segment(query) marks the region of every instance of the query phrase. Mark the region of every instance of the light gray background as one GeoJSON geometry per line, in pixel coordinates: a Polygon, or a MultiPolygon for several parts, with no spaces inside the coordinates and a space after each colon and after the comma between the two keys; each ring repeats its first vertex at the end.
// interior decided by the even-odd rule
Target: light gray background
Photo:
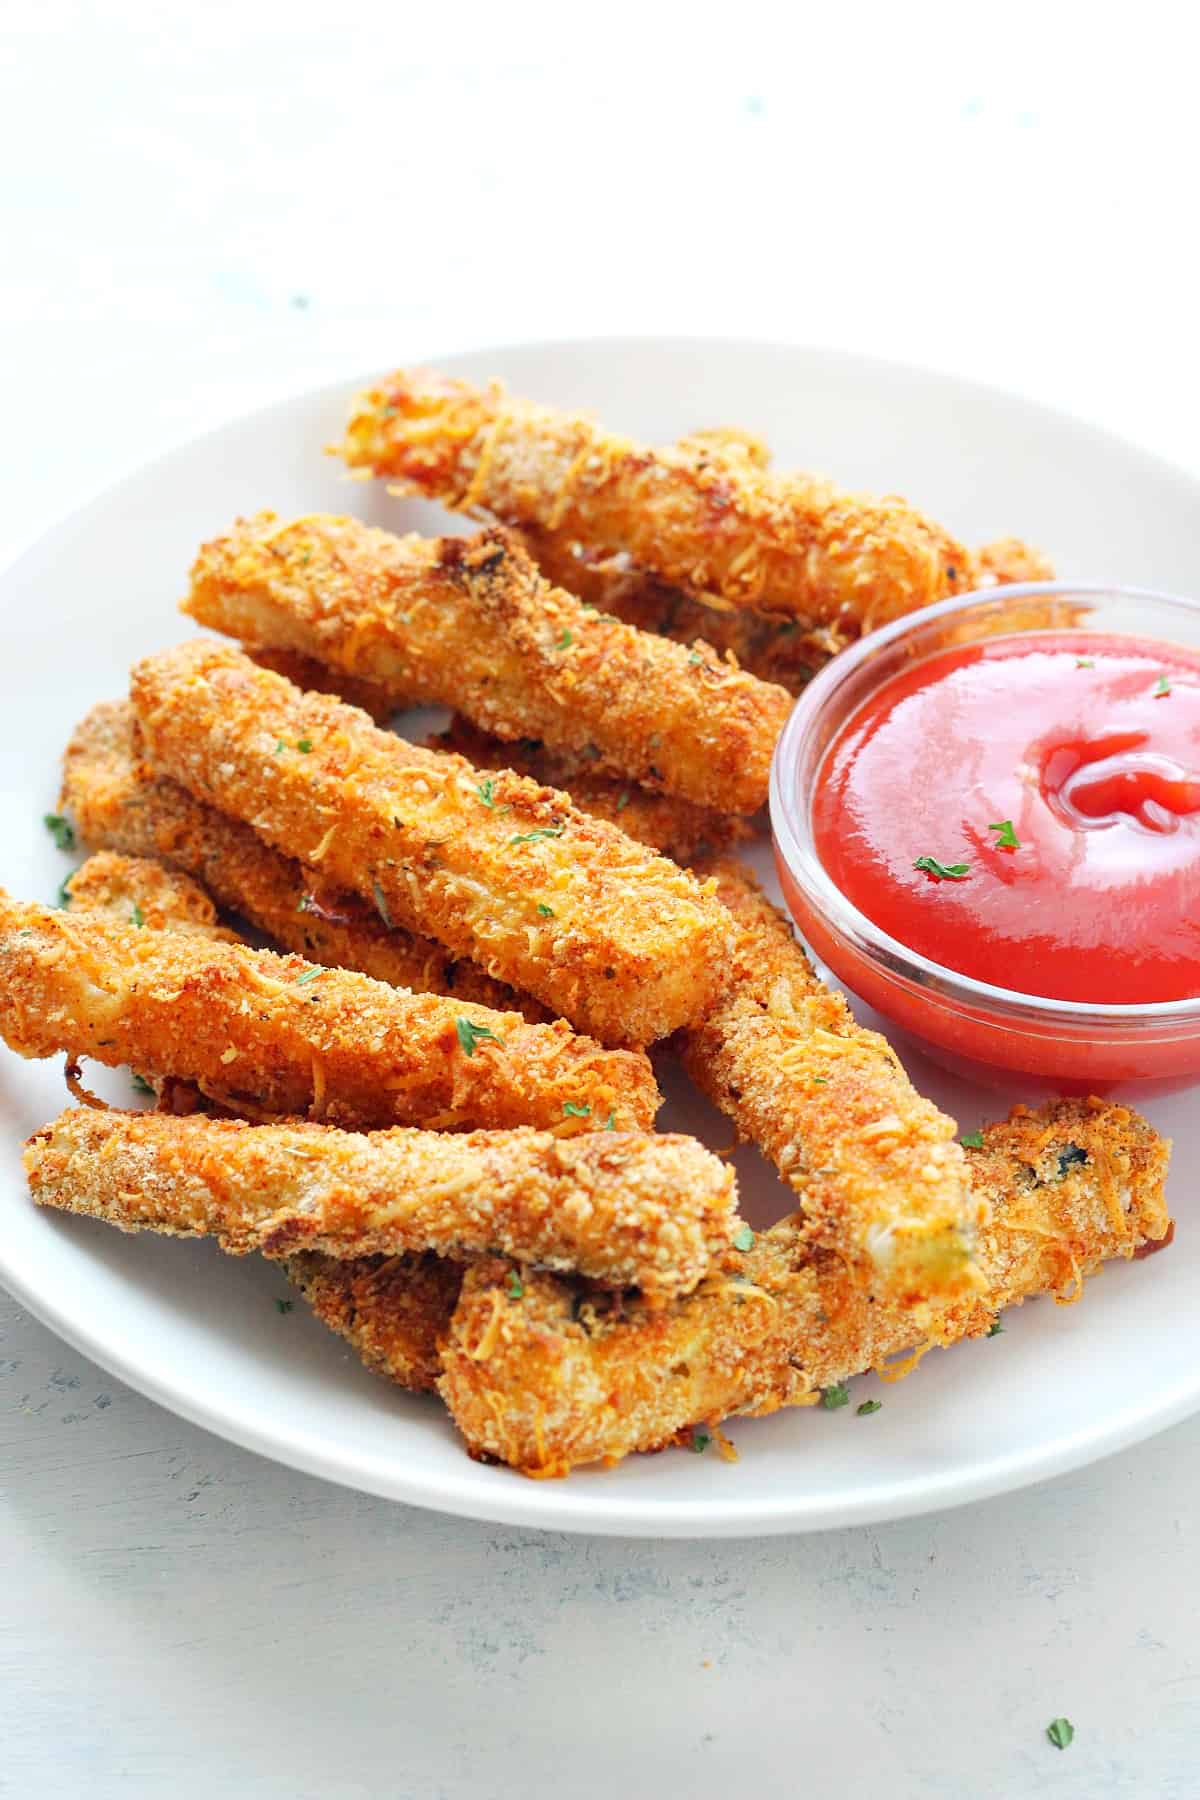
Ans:
{"type": "MultiPolygon", "coordinates": [[[[365,359],[547,334],[666,330],[771,335],[877,351],[997,380],[1094,418],[1198,468],[1193,178],[1198,164],[1192,65],[1167,7],[961,7],[790,8],[786,29],[767,7],[480,7],[328,6],[10,3],[0,14],[0,372],[6,440],[0,543],[5,553],[79,498],[172,438],[365,359]]],[[[1180,1797],[1197,1792],[1200,1713],[1196,1496],[1200,1422],[1045,1488],[934,1519],[760,1544],[590,1542],[443,1520],[326,1487],[212,1440],[122,1388],[0,1297],[0,1792],[25,1795],[445,1796],[796,1795],[1180,1797]],[[1061,1711],[1079,1734],[1062,1755],[1042,1735],[1061,1711]]],[[[1055,1405],[1052,1368],[1030,1407],[1055,1405]]]]}

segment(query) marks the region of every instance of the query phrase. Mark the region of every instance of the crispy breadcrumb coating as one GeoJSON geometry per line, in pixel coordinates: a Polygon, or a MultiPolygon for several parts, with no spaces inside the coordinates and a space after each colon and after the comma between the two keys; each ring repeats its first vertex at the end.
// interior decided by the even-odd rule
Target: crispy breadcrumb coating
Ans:
{"type": "Polygon", "coordinates": [[[247,644],[240,646],[259,666],[282,675],[299,688],[333,696],[368,713],[377,725],[387,725],[396,711],[407,702],[407,697],[396,690],[343,671],[336,671],[323,661],[293,649],[247,644]]]}
{"type": "Polygon", "coordinates": [[[679,1040],[684,1066],[701,1091],[734,1121],[740,1136],[757,1143],[799,1197],[807,1242],[843,1258],[849,1275],[876,1299],[901,1307],[946,1302],[978,1290],[978,1271],[972,1258],[983,1212],[951,1120],[915,1092],[894,1050],[881,1035],[858,1026],[842,995],[827,988],[812,969],[784,914],[770,904],[749,872],[731,860],[712,859],[702,865],[737,924],[727,995],[679,1040]]]}
{"type": "Polygon", "coordinates": [[[351,1345],[366,1367],[413,1391],[434,1391],[441,1369],[439,1342],[448,1329],[462,1284],[463,1264],[429,1254],[339,1259],[305,1251],[282,1259],[285,1272],[310,1305],[319,1320],[351,1345]]]}
{"type": "Polygon", "coordinates": [[[240,941],[237,934],[221,926],[212,900],[196,882],[184,874],[147,859],[100,851],[90,856],[64,884],[70,910],[98,914],[117,924],[196,934],[209,939],[234,943],[240,941]]]}
{"type": "Polygon", "coordinates": [[[1016,538],[1009,537],[987,543],[972,553],[970,560],[970,584],[972,588],[985,588],[993,586],[1030,583],[1055,579],[1055,569],[1049,558],[1036,548],[1016,538]]]}
{"type": "MultiPolygon", "coordinates": [[[[523,1273],[520,1302],[506,1298],[513,1265],[491,1259],[469,1268],[444,1352],[440,1390],[473,1454],[503,1461],[533,1476],[559,1476],[582,1464],[617,1461],[632,1451],[661,1448],[701,1424],[815,1402],[820,1391],[872,1366],[894,1377],[909,1370],[917,1358],[887,1365],[915,1342],[912,1313],[872,1302],[834,1254],[812,1252],[796,1219],[759,1235],[746,1254],[732,1253],[692,1296],[658,1312],[578,1282],[523,1273]]],[[[1168,1237],[1170,1222],[1162,1192],[1169,1147],[1133,1111],[1101,1102],[1063,1101],[1034,1114],[1018,1107],[1008,1122],[985,1130],[983,1150],[969,1152],[973,1179],[991,1218],[981,1233],[978,1261],[984,1280],[980,1293],[939,1314],[921,1349],[987,1333],[1000,1310],[1039,1293],[1070,1301],[1105,1259],[1134,1256],[1168,1237]]]]}
{"type": "Polygon", "coordinates": [[[157,857],[200,882],[225,910],[239,914],[283,947],[318,963],[355,970],[398,987],[453,996],[505,1011],[520,1010],[532,1021],[545,1020],[547,1011],[530,998],[489,976],[468,958],[456,958],[432,939],[384,923],[376,903],[332,887],[327,876],[266,845],[244,822],[232,819],[165,776],[159,776],[135,754],[133,718],[128,702],[99,703],[77,727],[66,752],[60,807],[73,818],[82,841],[138,857],[157,857]]]}
{"type": "Polygon", "coordinates": [[[462,758],[414,746],[374,727],[365,714],[319,695],[301,692],[231,648],[203,639],[146,658],[133,671],[132,698],[149,761],[193,792],[251,825],[266,840],[322,870],[332,883],[374,898],[385,921],[436,937],[607,1042],[648,1043],[701,1015],[718,992],[730,931],[728,914],[691,874],[640,846],[614,827],[579,811],[564,794],[508,773],[485,776],[462,758]]]}
{"type": "Polygon", "coordinates": [[[398,991],[357,973],[310,964],[304,959],[20,903],[0,893],[0,1034],[19,1055],[42,1058],[60,1053],[192,1082],[206,1095],[238,1112],[317,1116],[355,1129],[410,1124],[441,1130],[535,1125],[565,1135],[611,1114],[618,1129],[649,1129],[660,1100],[647,1058],[636,1052],[604,1049],[560,1021],[543,1025],[456,999],[398,991]]]}
{"type": "Polygon", "coordinates": [[[828,622],[848,615],[866,629],[963,589],[967,580],[965,551],[945,532],[896,496],[876,498],[851,494],[811,475],[773,473],[728,439],[715,447],[693,439],[654,449],[606,432],[587,415],[562,412],[510,396],[498,381],[484,388],[417,368],[390,374],[355,400],[341,451],[346,462],[462,512],[555,533],[590,550],[627,553],[638,565],[698,598],[828,622]]]}
{"type": "Polygon", "coordinates": [[[631,837],[678,862],[690,862],[703,853],[723,849],[752,835],[751,823],[738,816],[721,813],[596,772],[589,759],[554,752],[535,739],[508,743],[487,736],[456,715],[446,730],[430,742],[465,756],[476,767],[487,770],[509,769],[544,784],[565,791],[580,810],[609,821],[631,837]]]}
{"type": "Polygon", "coordinates": [[[690,1293],[731,1241],[736,1190],[732,1169],[690,1137],[597,1131],[567,1141],[531,1130],[446,1135],[418,1129],[357,1133],[311,1124],[253,1125],[237,1120],[99,1111],[71,1108],[29,1140],[24,1160],[36,1203],[94,1217],[128,1231],[147,1229],[176,1236],[216,1235],[225,1251],[280,1256],[302,1249],[346,1257],[426,1251],[461,1257],[495,1251],[536,1267],[579,1272],[616,1286],[636,1286],[650,1304],[690,1293]]]}
{"type": "Polygon", "coordinates": [[[397,538],[351,518],[312,514],[289,523],[264,512],[201,548],[183,608],[201,623],[247,641],[294,650],[394,691],[398,701],[449,705],[488,733],[510,741],[533,737],[572,757],[587,756],[600,769],[721,811],[750,813],[765,803],[772,749],[791,707],[790,695],[702,650],[690,650],[595,611],[547,582],[509,534],[492,529],[473,538],[397,538]]]}

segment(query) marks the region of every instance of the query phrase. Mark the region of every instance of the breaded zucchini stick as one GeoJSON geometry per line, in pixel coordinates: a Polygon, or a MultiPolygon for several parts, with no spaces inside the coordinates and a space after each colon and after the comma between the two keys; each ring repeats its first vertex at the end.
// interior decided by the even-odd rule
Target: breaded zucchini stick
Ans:
{"type": "Polygon", "coordinates": [[[283,1259],[284,1270],[322,1323],[349,1342],[366,1367],[413,1391],[434,1391],[441,1371],[440,1341],[448,1329],[462,1284],[463,1264],[428,1253],[341,1259],[303,1251],[283,1259]]]}
{"type": "Polygon", "coordinates": [[[36,1203],[105,1220],[128,1232],[145,1229],[182,1236],[216,1235],[225,1251],[280,1256],[303,1249],[344,1257],[424,1251],[464,1257],[496,1249],[526,1265],[584,1273],[615,1287],[636,1286],[650,1304],[688,1294],[731,1243],[736,1193],[733,1170],[690,1137],[598,1131],[567,1141],[531,1130],[446,1135],[417,1129],[359,1133],[306,1124],[255,1125],[236,1120],[71,1108],[29,1140],[24,1161],[36,1203]]]}
{"type": "Polygon", "coordinates": [[[119,925],[196,934],[214,941],[239,942],[237,934],[220,926],[215,905],[201,887],[187,876],[148,859],[100,851],[90,856],[64,883],[71,910],[99,915],[119,925]]]}
{"type": "Polygon", "coordinates": [[[20,903],[0,892],[0,1034],[18,1054],[36,1058],[60,1053],[187,1081],[232,1110],[321,1117],[354,1129],[414,1124],[434,1129],[506,1128],[528,1123],[565,1134],[613,1118],[614,1129],[650,1128],[659,1099],[649,1062],[640,1052],[604,1050],[560,1021],[543,1025],[455,999],[399,991],[357,973],[309,964],[304,959],[20,903]]]}
{"type": "Polygon", "coordinates": [[[318,963],[355,970],[398,987],[453,996],[502,1010],[520,1010],[533,1022],[547,1016],[537,1002],[494,979],[468,959],[454,957],[432,939],[384,923],[376,903],[331,887],[326,877],[263,843],[249,826],[226,815],[166,777],[157,776],[134,752],[132,711],[127,701],[97,704],[77,728],[66,751],[60,808],[72,816],[83,842],[143,858],[156,857],[198,880],[226,911],[235,912],[286,948],[318,963]]]}
{"type": "Polygon", "coordinates": [[[678,862],[688,862],[707,852],[723,849],[752,835],[752,825],[742,817],[721,813],[599,773],[590,759],[553,752],[536,740],[523,739],[510,744],[486,735],[456,715],[447,729],[430,743],[465,756],[476,767],[487,770],[511,769],[542,784],[568,792],[574,804],[583,811],[614,824],[635,840],[678,862]]]}
{"type": "Polygon", "coordinates": [[[701,1091],[734,1121],[740,1136],[758,1144],[799,1198],[807,1241],[840,1257],[854,1280],[872,1297],[900,1307],[946,1302],[977,1290],[979,1276],[972,1258],[984,1208],[971,1183],[954,1122],[915,1092],[893,1048],[881,1035],[858,1026],[842,995],[829,989],[814,973],[785,916],[768,902],[750,873],[731,860],[712,860],[702,865],[737,924],[729,990],[701,1023],[684,1034],[680,1044],[684,1066],[701,1091]]]}
{"type": "Polygon", "coordinates": [[[148,758],[190,791],[251,824],[261,837],[323,871],[331,883],[374,899],[385,921],[429,934],[608,1042],[646,1043],[703,1014],[719,989],[730,931],[728,914],[695,878],[573,806],[566,795],[508,773],[485,777],[462,758],[413,746],[378,729],[358,710],[299,689],[230,648],[202,639],[147,658],[133,670],[132,699],[148,758]]]}
{"type": "MultiPolygon", "coordinates": [[[[521,1297],[510,1296],[511,1264],[484,1260],[468,1270],[443,1356],[442,1393],[473,1454],[499,1459],[533,1476],[558,1476],[574,1467],[668,1445],[694,1426],[814,1402],[820,1391],[870,1367],[896,1376],[912,1366],[886,1368],[889,1359],[914,1345],[912,1313],[871,1302],[835,1255],[812,1253],[795,1219],[760,1234],[746,1255],[734,1254],[689,1298],[655,1314],[635,1300],[614,1307],[610,1298],[584,1284],[535,1275],[521,1278],[521,1297]]],[[[1169,1148],[1134,1112],[1099,1102],[1066,1101],[1032,1114],[1018,1107],[1008,1123],[985,1130],[983,1150],[970,1152],[973,1180],[991,1216],[980,1239],[981,1292],[938,1315],[928,1346],[986,1333],[1000,1310],[1042,1293],[1073,1300],[1087,1277],[1106,1259],[1133,1256],[1167,1238],[1170,1223],[1162,1191],[1169,1148]]]]}
{"type": "Polygon", "coordinates": [[[397,371],[355,399],[341,451],[346,462],[465,513],[554,532],[591,550],[627,553],[638,565],[697,598],[827,622],[848,616],[865,630],[964,588],[967,561],[962,546],[900,498],[853,495],[811,475],[774,473],[727,441],[715,447],[690,439],[656,450],[602,430],[588,415],[566,413],[510,396],[498,381],[483,388],[419,369],[397,371]]]}
{"type": "MultiPolygon", "coordinates": [[[[747,609],[722,612],[695,599],[617,556],[587,556],[559,533],[527,528],[516,534],[548,580],[603,612],[609,612],[644,631],[657,633],[689,646],[700,641],[768,683],[777,684],[796,696],[828,660],[861,633],[851,620],[822,625],[805,618],[784,619],[747,609]]],[[[1053,566],[1041,552],[1011,537],[968,552],[968,589],[1053,579],[1053,566]]]]}
{"type": "Polygon", "coordinates": [[[508,741],[533,737],[571,756],[586,755],[605,771],[724,812],[753,813],[766,799],[771,752],[792,704],[789,695],[699,649],[692,651],[589,609],[574,596],[552,587],[509,535],[493,529],[471,538],[397,538],[350,518],[311,514],[289,524],[265,512],[202,547],[183,608],[201,623],[247,641],[293,650],[394,691],[398,699],[451,706],[483,730],[508,741]]]}

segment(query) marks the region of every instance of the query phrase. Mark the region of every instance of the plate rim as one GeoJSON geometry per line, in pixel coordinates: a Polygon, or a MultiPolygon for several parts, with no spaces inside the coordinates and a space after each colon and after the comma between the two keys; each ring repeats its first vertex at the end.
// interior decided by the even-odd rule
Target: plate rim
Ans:
{"type": "MultiPolygon", "coordinates": [[[[410,1477],[394,1462],[385,1470],[345,1450],[329,1453],[294,1424],[285,1428],[242,1409],[235,1394],[208,1399],[128,1354],[105,1330],[105,1320],[85,1324],[10,1267],[6,1243],[0,1236],[0,1281],[35,1318],[78,1351],[158,1405],[228,1442],[336,1485],[450,1515],[506,1525],[615,1537],[712,1539],[805,1533],[936,1513],[1038,1484],[1121,1452],[1200,1411],[1200,1370],[1158,1390],[1152,1405],[1129,1406],[1088,1426],[960,1471],[890,1478],[834,1505],[830,1497],[791,1493],[759,1499],[632,1497],[565,1482],[535,1483],[501,1470],[505,1487],[480,1488],[465,1461],[462,1478],[438,1474],[410,1477]]],[[[1200,474],[1084,415],[1044,403],[1011,388],[945,369],[842,347],[735,335],[646,333],[543,337],[422,353],[421,361],[456,364],[467,358],[504,358],[547,350],[571,354],[697,350],[801,357],[925,381],[1038,413],[1147,464],[1161,477],[1200,496],[1200,474]]],[[[370,380],[377,369],[302,386],[163,444],[100,482],[11,549],[0,564],[0,585],[8,580],[25,559],[157,467],[249,423],[302,402],[346,393],[370,380]]]]}

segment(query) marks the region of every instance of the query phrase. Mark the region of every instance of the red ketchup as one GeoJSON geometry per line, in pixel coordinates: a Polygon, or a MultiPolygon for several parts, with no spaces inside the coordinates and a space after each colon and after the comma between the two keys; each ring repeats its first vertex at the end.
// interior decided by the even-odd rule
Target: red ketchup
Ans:
{"type": "Polygon", "coordinates": [[[910,949],[976,980],[1034,995],[1095,1004],[1139,1004],[1200,996],[1200,654],[1154,640],[1086,632],[1049,632],[999,638],[941,653],[884,682],[836,737],[823,762],[812,816],[817,851],[832,880],[867,917],[910,949]]]}

